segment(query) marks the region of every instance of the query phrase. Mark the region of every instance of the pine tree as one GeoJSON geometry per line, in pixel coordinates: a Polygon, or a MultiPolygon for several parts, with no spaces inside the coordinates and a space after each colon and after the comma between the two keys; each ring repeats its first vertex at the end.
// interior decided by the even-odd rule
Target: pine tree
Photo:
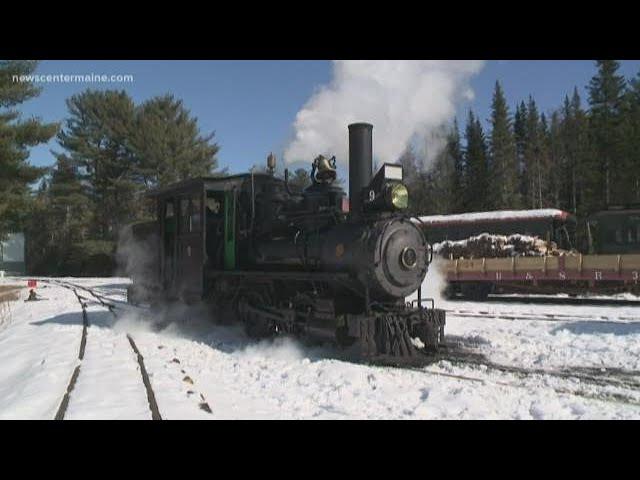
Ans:
{"type": "Polygon", "coordinates": [[[618,200],[622,189],[618,188],[618,184],[624,183],[625,174],[621,160],[621,118],[625,88],[625,80],[623,76],[617,74],[619,67],[619,62],[612,60],[600,60],[596,62],[598,70],[595,76],[591,80],[588,88],[589,94],[591,135],[594,145],[594,153],[601,158],[601,195],[598,202],[602,207],[618,200]]]}
{"type": "Polygon", "coordinates": [[[521,103],[516,106],[516,111],[514,117],[514,137],[516,145],[516,152],[518,172],[519,177],[518,182],[518,188],[521,205],[528,206],[527,197],[528,190],[527,185],[527,180],[525,176],[526,169],[525,160],[525,155],[527,140],[527,110],[526,105],[523,100],[521,103]]]}
{"type": "Polygon", "coordinates": [[[480,120],[470,111],[465,132],[466,146],[465,157],[465,161],[467,172],[466,176],[468,180],[466,185],[464,206],[466,211],[475,211],[486,210],[491,207],[490,198],[488,194],[489,182],[489,178],[488,151],[482,126],[480,120]]]}
{"type": "Polygon", "coordinates": [[[48,275],[55,274],[57,270],[56,266],[58,259],[50,256],[50,247],[53,243],[53,233],[54,226],[48,213],[49,202],[48,195],[48,182],[45,177],[40,183],[38,188],[32,200],[29,216],[25,222],[25,256],[28,260],[27,265],[27,271],[31,274],[39,274],[48,275]]]}
{"type": "Polygon", "coordinates": [[[89,224],[93,208],[80,181],[76,167],[66,155],[58,155],[55,168],[52,173],[48,188],[49,206],[49,214],[56,227],[55,235],[53,241],[65,245],[69,245],[83,240],[87,237],[89,224]]]}
{"type": "Polygon", "coordinates": [[[22,228],[30,203],[30,185],[43,175],[44,170],[28,164],[29,148],[48,141],[54,135],[59,125],[42,123],[37,117],[21,121],[17,106],[39,94],[41,90],[29,82],[16,81],[16,77],[33,74],[38,63],[31,61],[11,61],[1,60],[0,65],[0,238],[9,231],[22,228]]]}
{"type": "Polygon", "coordinates": [[[545,113],[540,115],[539,133],[540,139],[540,149],[538,177],[540,196],[539,207],[543,208],[555,206],[554,201],[554,197],[552,175],[552,171],[554,167],[552,155],[552,143],[550,126],[545,113]]]}
{"type": "Polygon", "coordinates": [[[456,118],[454,118],[453,126],[448,139],[447,148],[453,162],[453,169],[451,183],[451,209],[448,213],[458,213],[464,211],[463,197],[459,192],[463,192],[466,187],[464,155],[462,148],[458,123],[456,118]]]}
{"type": "Polygon", "coordinates": [[[135,181],[136,163],[131,147],[131,131],[134,119],[134,102],[124,91],[98,91],[88,90],[70,98],[67,102],[69,114],[63,129],[58,135],[58,141],[65,150],[88,187],[88,194],[95,209],[91,236],[97,240],[115,240],[121,227],[134,219],[141,208],[136,199],[137,186],[135,181]]]}
{"type": "Polygon", "coordinates": [[[626,174],[621,188],[625,189],[624,196],[624,201],[628,203],[640,203],[640,72],[636,77],[631,80],[625,93],[624,102],[623,118],[621,123],[622,135],[621,161],[624,163],[624,170],[626,174]]]}
{"type": "Polygon", "coordinates": [[[540,118],[536,103],[530,95],[527,107],[526,114],[525,136],[523,181],[528,208],[540,208],[542,201],[542,170],[541,159],[543,143],[540,132],[540,118]]]}
{"type": "Polygon", "coordinates": [[[65,275],[74,275],[82,273],[71,269],[69,259],[73,252],[75,246],[86,239],[93,208],[80,182],[76,168],[68,157],[58,154],[56,164],[47,180],[44,181],[36,197],[35,206],[30,220],[27,224],[27,236],[31,273],[65,275]]]}
{"type": "Polygon", "coordinates": [[[490,188],[492,195],[492,206],[497,209],[519,208],[521,202],[518,189],[518,160],[515,140],[510,117],[504,93],[499,83],[496,81],[492,104],[491,121],[492,129],[490,138],[491,160],[490,164],[491,168],[489,175],[491,183],[490,188]]]}
{"type": "Polygon", "coordinates": [[[577,88],[574,89],[571,99],[566,95],[562,111],[562,123],[561,128],[563,159],[562,169],[564,181],[561,194],[561,207],[581,216],[584,212],[586,181],[590,175],[597,172],[597,168],[590,165],[588,155],[590,147],[589,142],[588,121],[586,113],[582,108],[581,101],[577,88]]]}
{"type": "Polygon", "coordinates": [[[131,135],[131,147],[136,160],[136,171],[147,188],[163,185],[190,178],[212,174],[217,165],[216,155],[220,147],[212,141],[214,133],[201,136],[197,120],[184,106],[182,101],[175,99],[171,94],[153,98],[137,107],[131,135]]]}
{"type": "Polygon", "coordinates": [[[561,198],[567,171],[565,164],[566,158],[562,134],[562,119],[559,111],[554,111],[551,116],[551,120],[548,135],[548,168],[547,172],[549,185],[548,190],[549,192],[548,207],[565,208],[567,207],[561,203],[561,198]]]}
{"type": "MultiPolygon", "coordinates": [[[[452,142],[454,143],[453,132],[446,133],[446,142],[445,147],[438,152],[432,166],[429,170],[429,181],[430,181],[434,199],[430,213],[444,214],[450,213],[454,210],[458,193],[456,189],[457,180],[456,161],[452,153],[452,148],[455,148],[452,142]]],[[[444,136],[444,131],[439,134],[444,136]]]]}

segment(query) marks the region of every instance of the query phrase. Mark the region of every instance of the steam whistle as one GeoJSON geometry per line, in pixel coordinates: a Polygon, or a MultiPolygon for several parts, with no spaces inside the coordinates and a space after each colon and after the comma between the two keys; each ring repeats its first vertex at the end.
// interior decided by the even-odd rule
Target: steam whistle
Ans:
{"type": "Polygon", "coordinates": [[[276,166],[276,158],[274,154],[270,153],[267,158],[267,168],[268,172],[270,175],[274,175],[275,170],[276,166]]]}

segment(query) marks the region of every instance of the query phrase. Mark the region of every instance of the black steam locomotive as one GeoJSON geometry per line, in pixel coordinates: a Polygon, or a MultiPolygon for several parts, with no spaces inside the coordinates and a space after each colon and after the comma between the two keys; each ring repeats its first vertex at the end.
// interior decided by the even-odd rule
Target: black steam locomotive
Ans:
{"type": "Polygon", "coordinates": [[[189,302],[204,301],[213,305],[220,318],[232,316],[243,322],[249,335],[263,337],[285,332],[313,339],[330,339],[367,360],[384,357],[413,358],[423,350],[437,347],[444,339],[445,312],[432,307],[434,301],[422,298],[420,289],[432,257],[431,249],[419,227],[403,211],[408,207],[408,192],[402,181],[402,167],[386,163],[372,179],[372,124],[358,123],[349,126],[349,200],[336,182],[335,158],[316,157],[311,172],[312,185],[300,192],[289,184],[287,170],[283,179],[274,176],[275,157],[268,158],[268,172],[187,180],[153,192],[151,196],[157,200],[157,221],[133,227],[134,236],[151,256],[144,262],[138,252],[140,268],[132,272],[133,282],[128,294],[132,301],[167,299],[189,302]],[[408,304],[404,298],[417,291],[418,299],[408,304]]]}

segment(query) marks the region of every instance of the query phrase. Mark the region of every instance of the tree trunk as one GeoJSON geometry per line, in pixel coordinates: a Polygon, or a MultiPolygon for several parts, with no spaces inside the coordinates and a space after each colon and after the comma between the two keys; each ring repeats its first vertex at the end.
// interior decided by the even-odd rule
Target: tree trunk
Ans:
{"type": "Polygon", "coordinates": [[[605,174],[605,201],[607,208],[610,204],[610,170],[608,160],[605,166],[606,171],[605,174]]]}
{"type": "Polygon", "coordinates": [[[574,214],[578,213],[577,212],[577,199],[576,197],[577,195],[576,178],[575,165],[572,170],[572,209],[574,214]]]}

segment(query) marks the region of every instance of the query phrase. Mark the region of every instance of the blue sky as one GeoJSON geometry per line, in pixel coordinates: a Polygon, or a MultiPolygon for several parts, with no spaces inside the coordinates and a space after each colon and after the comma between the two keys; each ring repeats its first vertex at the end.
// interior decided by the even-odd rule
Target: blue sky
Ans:
{"type": "MultiPolygon", "coordinates": [[[[40,74],[134,74],[134,83],[94,84],[93,88],[124,88],[137,103],[156,95],[171,93],[180,98],[198,119],[203,132],[216,131],[216,141],[220,144],[219,165],[229,167],[230,172],[240,172],[257,163],[262,163],[271,150],[280,156],[292,133],[292,124],[297,112],[318,87],[331,80],[331,63],[327,61],[77,61],[42,61],[36,72],[40,74]]],[[[585,88],[595,71],[594,62],[590,61],[489,61],[471,83],[476,98],[457,107],[461,129],[469,109],[473,109],[484,121],[488,120],[494,82],[499,79],[505,90],[512,112],[516,103],[533,94],[542,112],[547,112],[561,105],[564,96],[578,86],[585,102],[587,98],[585,88]]],[[[24,116],[37,116],[46,121],[62,121],[66,115],[65,99],[92,85],[75,83],[47,83],[40,96],[22,105],[24,116]]],[[[31,150],[31,162],[36,165],[51,165],[54,159],[49,151],[58,147],[55,140],[31,150]]],[[[640,71],[640,61],[622,61],[621,73],[629,79],[640,71]]],[[[311,159],[316,152],[310,152],[311,159]]]]}

